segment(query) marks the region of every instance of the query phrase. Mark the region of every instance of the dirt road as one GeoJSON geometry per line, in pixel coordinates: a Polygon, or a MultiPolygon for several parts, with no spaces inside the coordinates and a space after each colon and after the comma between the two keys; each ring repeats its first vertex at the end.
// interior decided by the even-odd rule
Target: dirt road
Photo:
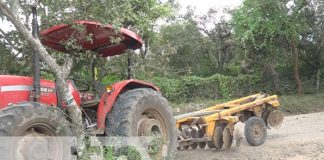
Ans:
{"type": "MultiPolygon", "coordinates": [[[[232,148],[218,152],[212,149],[202,149],[183,151],[179,151],[177,155],[177,159],[182,160],[209,160],[232,159],[247,159],[256,160],[271,159],[278,160],[276,159],[289,160],[324,160],[324,112],[319,112],[321,113],[316,113],[285,117],[282,127],[279,129],[274,129],[268,130],[268,137],[266,141],[263,145],[255,147],[251,146],[243,139],[239,148],[232,147],[232,148]]],[[[244,124],[238,124],[238,128],[240,129],[241,133],[243,133],[244,124]]]]}

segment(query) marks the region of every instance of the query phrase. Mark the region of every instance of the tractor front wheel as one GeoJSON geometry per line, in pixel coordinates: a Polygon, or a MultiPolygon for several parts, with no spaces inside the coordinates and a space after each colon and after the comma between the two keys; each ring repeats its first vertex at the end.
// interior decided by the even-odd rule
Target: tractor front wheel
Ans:
{"type": "Polygon", "coordinates": [[[162,158],[163,157],[173,157],[176,151],[176,137],[177,139],[176,131],[175,120],[172,114],[172,111],[168,104],[167,100],[158,92],[152,89],[146,88],[139,88],[137,89],[129,90],[119,95],[116,101],[113,106],[112,111],[107,115],[106,122],[106,129],[105,131],[107,136],[111,136],[138,137],[160,137],[158,141],[154,140],[149,145],[143,145],[148,154],[151,158],[154,157],[162,158]]]}
{"type": "Polygon", "coordinates": [[[0,135],[2,140],[1,149],[1,157],[5,159],[22,160],[29,160],[31,159],[36,160],[51,159],[64,160],[71,156],[71,152],[67,149],[71,149],[66,142],[63,142],[64,137],[56,137],[59,136],[71,136],[70,125],[69,121],[66,120],[64,114],[57,109],[44,104],[28,102],[26,103],[22,103],[5,108],[0,111],[0,135]]]}

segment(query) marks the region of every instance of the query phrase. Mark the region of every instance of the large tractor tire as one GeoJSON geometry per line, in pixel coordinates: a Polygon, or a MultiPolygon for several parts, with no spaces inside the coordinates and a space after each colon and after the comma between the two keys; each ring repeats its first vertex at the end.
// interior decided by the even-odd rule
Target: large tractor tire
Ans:
{"type": "Polygon", "coordinates": [[[157,147],[154,148],[158,151],[149,154],[150,157],[158,157],[158,159],[163,157],[170,158],[174,158],[176,150],[177,144],[177,136],[176,131],[175,120],[173,116],[172,111],[168,104],[167,100],[158,92],[152,89],[146,88],[139,88],[137,89],[129,90],[121,94],[118,98],[113,106],[112,111],[107,115],[106,122],[106,132],[105,130],[107,136],[123,136],[127,137],[134,136],[150,136],[158,134],[161,138],[162,143],[157,147]]]}
{"type": "Polygon", "coordinates": [[[247,141],[251,146],[258,146],[264,143],[267,137],[267,127],[263,119],[255,116],[250,118],[245,122],[244,134],[247,141]]]}
{"type": "Polygon", "coordinates": [[[70,122],[66,120],[65,116],[58,109],[42,104],[38,103],[26,102],[10,106],[0,111],[0,124],[1,148],[0,159],[23,160],[42,160],[46,159],[65,160],[71,158],[71,148],[70,143],[63,140],[69,140],[68,138],[58,137],[56,136],[71,136],[72,134],[70,127],[70,122]]]}

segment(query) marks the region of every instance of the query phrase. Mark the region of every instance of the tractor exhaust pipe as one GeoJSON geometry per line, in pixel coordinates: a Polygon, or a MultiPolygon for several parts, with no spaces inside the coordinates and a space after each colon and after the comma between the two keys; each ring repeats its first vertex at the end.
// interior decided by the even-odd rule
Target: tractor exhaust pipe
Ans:
{"type": "Polygon", "coordinates": [[[132,67],[133,64],[132,59],[132,52],[128,52],[127,63],[127,79],[132,79],[133,78],[132,67]]]}
{"type": "MultiPolygon", "coordinates": [[[[40,60],[38,55],[35,50],[33,53],[32,60],[33,79],[33,89],[32,93],[31,98],[34,102],[39,102],[40,94],[40,60]]],[[[37,16],[37,10],[36,8],[37,4],[33,6],[32,7],[32,13],[33,17],[32,22],[32,34],[34,38],[37,38],[39,30],[37,16]]]]}

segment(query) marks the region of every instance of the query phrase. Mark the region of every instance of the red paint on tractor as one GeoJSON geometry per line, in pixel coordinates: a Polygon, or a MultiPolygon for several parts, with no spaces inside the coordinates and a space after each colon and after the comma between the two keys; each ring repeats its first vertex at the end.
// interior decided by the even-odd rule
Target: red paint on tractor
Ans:
{"type": "Polygon", "coordinates": [[[98,129],[104,129],[105,127],[105,122],[107,114],[111,111],[111,109],[117,98],[122,92],[128,89],[139,88],[151,88],[157,91],[160,89],[152,84],[137,80],[131,79],[129,80],[127,80],[115,83],[112,85],[113,89],[114,90],[110,93],[106,93],[101,97],[97,112],[97,125],[98,129]]]}
{"type": "MultiPolygon", "coordinates": [[[[9,75],[0,75],[0,109],[1,109],[8,106],[8,105],[17,103],[22,102],[26,102],[30,100],[30,95],[33,88],[33,81],[32,77],[15,76],[9,75]]],[[[42,79],[40,83],[41,84],[41,88],[40,103],[49,104],[47,105],[57,106],[57,95],[55,86],[55,82],[47,80],[42,79]]],[[[74,86],[71,82],[68,82],[69,87],[78,105],[80,105],[81,102],[79,92],[74,86]]]]}
{"type": "MultiPolygon", "coordinates": [[[[1,109],[11,104],[13,104],[30,100],[30,96],[33,86],[33,79],[30,77],[17,76],[5,75],[0,75],[0,89],[1,87],[0,96],[0,107],[1,109]]],[[[55,106],[57,105],[57,99],[55,89],[55,83],[51,81],[45,80],[41,80],[41,90],[42,90],[40,98],[40,103],[44,103],[55,106]]]]}

